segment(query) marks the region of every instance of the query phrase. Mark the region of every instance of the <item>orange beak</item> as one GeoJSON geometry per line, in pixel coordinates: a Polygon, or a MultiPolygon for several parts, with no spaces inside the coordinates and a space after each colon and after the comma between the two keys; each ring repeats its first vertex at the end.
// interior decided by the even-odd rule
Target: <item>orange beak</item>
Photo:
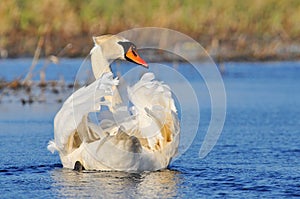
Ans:
{"type": "Polygon", "coordinates": [[[131,61],[135,63],[143,66],[147,68],[148,68],[148,64],[139,56],[136,50],[131,47],[130,47],[128,51],[127,51],[125,55],[127,59],[128,58],[131,61]]]}

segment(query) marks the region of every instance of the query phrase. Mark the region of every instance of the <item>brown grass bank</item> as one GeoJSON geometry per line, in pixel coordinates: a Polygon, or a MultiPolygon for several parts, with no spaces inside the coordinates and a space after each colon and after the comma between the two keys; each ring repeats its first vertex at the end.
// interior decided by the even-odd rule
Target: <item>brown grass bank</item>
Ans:
{"type": "Polygon", "coordinates": [[[109,33],[117,33],[131,28],[152,26],[174,29],[190,36],[201,43],[215,57],[222,60],[233,60],[295,59],[300,57],[300,1],[296,0],[228,0],[224,1],[216,0],[193,0],[177,1],[171,0],[161,1],[157,0],[149,1],[127,0],[128,1],[114,0],[109,1],[99,0],[82,1],[76,0],[0,0],[0,53],[1,57],[33,56],[39,41],[43,43],[41,51],[41,56],[47,56],[58,53],[68,45],[62,55],[71,57],[84,56],[88,53],[92,45],[91,36],[109,33]]]}

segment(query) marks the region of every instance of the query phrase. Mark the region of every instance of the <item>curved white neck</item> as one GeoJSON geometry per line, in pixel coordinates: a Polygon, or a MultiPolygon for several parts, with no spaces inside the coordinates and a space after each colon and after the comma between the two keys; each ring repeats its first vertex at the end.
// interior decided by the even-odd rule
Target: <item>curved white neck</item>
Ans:
{"type": "Polygon", "coordinates": [[[91,60],[92,68],[94,76],[97,80],[99,78],[104,74],[102,73],[111,72],[110,65],[109,61],[105,58],[102,52],[102,50],[100,46],[96,45],[95,46],[91,51],[90,53],[91,55],[91,60]]]}
{"type": "MultiPolygon", "coordinates": [[[[95,47],[91,50],[90,55],[91,53],[91,60],[92,68],[95,79],[99,79],[103,74],[108,72],[112,72],[110,67],[110,63],[108,59],[104,56],[101,48],[99,45],[95,45],[95,47]]],[[[107,96],[103,97],[108,101],[112,103],[111,104],[109,107],[112,112],[115,112],[114,108],[116,104],[120,104],[122,101],[119,93],[116,87],[117,86],[112,86],[113,94],[112,96],[107,96]]]]}

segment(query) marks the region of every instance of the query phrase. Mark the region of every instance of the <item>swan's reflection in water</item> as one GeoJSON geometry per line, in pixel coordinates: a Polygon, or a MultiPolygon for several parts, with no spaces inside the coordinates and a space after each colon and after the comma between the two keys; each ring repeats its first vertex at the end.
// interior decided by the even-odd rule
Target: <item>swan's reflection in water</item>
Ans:
{"type": "Polygon", "coordinates": [[[53,180],[52,188],[57,191],[56,193],[58,197],[77,198],[118,198],[168,198],[177,196],[177,191],[180,179],[180,174],[178,171],[166,170],[155,172],[144,173],[138,174],[134,173],[112,172],[81,172],[81,173],[66,169],[57,169],[52,171],[51,175],[53,180]]]}

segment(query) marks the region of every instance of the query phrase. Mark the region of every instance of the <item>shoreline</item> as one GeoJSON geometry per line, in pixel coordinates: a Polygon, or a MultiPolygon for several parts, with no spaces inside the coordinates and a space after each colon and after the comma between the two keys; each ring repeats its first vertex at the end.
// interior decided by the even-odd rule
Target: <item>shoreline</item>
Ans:
{"type": "MultiPolygon", "coordinates": [[[[256,62],[279,61],[295,61],[300,60],[300,43],[293,43],[289,44],[283,45],[281,43],[278,47],[266,46],[260,46],[254,45],[255,47],[243,49],[244,50],[234,49],[238,47],[233,44],[220,45],[216,47],[212,45],[207,46],[203,46],[203,48],[210,56],[214,61],[218,63],[225,62],[256,62]]],[[[39,58],[45,59],[50,57],[65,58],[85,58],[89,53],[90,48],[92,48],[92,44],[88,45],[88,47],[82,48],[80,46],[69,43],[63,47],[57,47],[57,49],[62,49],[57,53],[49,53],[41,52],[39,58]]],[[[27,58],[34,58],[35,55],[34,52],[24,52],[22,51],[9,53],[12,51],[0,48],[0,60],[10,59],[27,58]]],[[[176,61],[180,61],[180,58],[173,56],[166,56],[160,53],[152,52],[148,53],[146,52],[144,56],[146,60],[149,56],[151,61],[164,61],[169,62],[176,61]]],[[[201,55],[195,56],[194,52],[191,52],[191,56],[193,60],[201,59],[201,55]]],[[[189,49],[186,53],[183,48],[183,53],[188,56],[189,49]]],[[[139,53],[142,55],[144,53],[139,53]]]]}
{"type": "MultiPolygon", "coordinates": [[[[241,53],[239,54],[235,52],[231,52],[233,53],[223,54],[212,54],[208,53],[211,58],[217,63],[230,62],[271,62],[276,61],[274,62],[283,61],[300,61],[300,52],[298,53],[284,54],[274,54],[253,56],[252,54],[241,53]]],[[[175,55],[174,57],[167,55],[169,56],[161,56],[153,57],[155,53],[151,55],[147,54],[139,53],[146,59],[151,61],[148,62],[171,62],[176,61],[181,62],[185,62],[185,60],[177,57],[175,55]]],[[[46,56],[42,56],[38,59],[64,59],[85,59],[88,55],[89,54],[84,55],[78,54],[71,54],[73,55],[68,55],[60,57],[53,55],[46,56]]],[[[34,59],[34,55],[25,55],[21,54],[23,55],[19,55],[0,57],[0,62],[1,60],[12,59],[34,59]]],[[[200,56],[196,59],[193,57],[193,61],[202,60],[203,58],[204,57],[200,56]]]]}
{"type": "MultiPolygon", "coordinates": [[[[256,62],[285,61],[300,61],[300,54],[296,53],[298,54],[285,55],[279,54],[274,55],[258,56],[253,56],[248,54],[228,55],[215,55],[209,54],[212,59],[217,63],[230,62],[256,62]]],[[[181,62],[182,60],[184,63],[184,60],[178,59],[172,59],[163,57],[159,57],[155,58],[151,57],[151,62],[170,62],[177,61],[181,62]]],[[[0,57],[0,62],[1,60],[12,59],[33,59],[33,56],[25,55],[17,55],[19,56],[14,56],[0,57]]],[[[67,56],[59,57],[59,59],[65,59],[63,58],[70,59],[84,59],[87,57],[85,56],[77,55],[73,55],[71,56],[67,56]]],[[[40,59],[45,59],[55,55],[51,55],[49,56],[41,56],[40,59]]],[[[147,60],[147,55],[143,57],[146,57],[147,60]]]]}

